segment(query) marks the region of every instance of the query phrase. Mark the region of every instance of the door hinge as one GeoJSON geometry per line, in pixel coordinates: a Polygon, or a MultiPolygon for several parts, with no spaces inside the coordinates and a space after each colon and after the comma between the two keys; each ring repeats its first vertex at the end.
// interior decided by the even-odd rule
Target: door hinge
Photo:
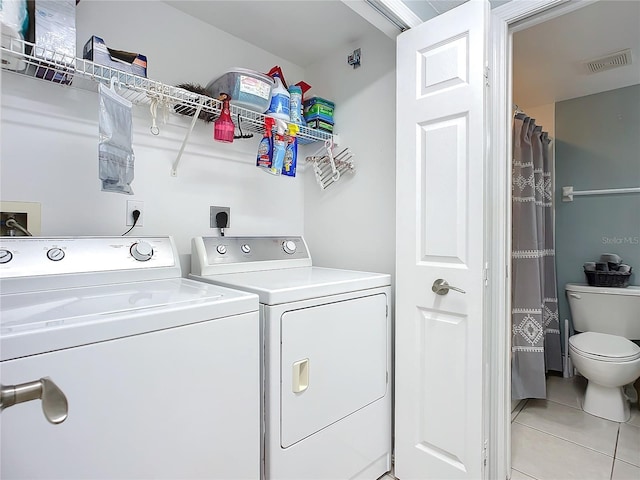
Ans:
{"type": "Polygon", "coordinates": [[[387,303],[386,308],[386,316],[388,319],[389,313],[389,307],[387,303]]]}
{"type": "Polygon", "coordinates": [[[483,449],[483,467],[485,467],[487,466],[488,458],[488,440],[485,439],[483,449]]]}
{"type": "Polygon", "coordinates": [[[485,82],[485,86],[488,87],[490,86],[489,77],[489,72],[490,70],[488,64],[486,67],[485,65],[484,76],[485,82]]]}
{"type": "Polygon", "coordinates": [[[485,287],[488,286],[489,280],[488,274],[489,268],[489,264],[487,263],[485,263],[483,274],[483,279],[485,287]]]}

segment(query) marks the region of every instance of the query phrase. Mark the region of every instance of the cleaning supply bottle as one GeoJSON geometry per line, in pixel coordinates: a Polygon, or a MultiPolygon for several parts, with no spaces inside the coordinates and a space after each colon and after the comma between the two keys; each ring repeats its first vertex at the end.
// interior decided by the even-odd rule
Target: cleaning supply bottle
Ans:
{"type": "Polygon", "coordinates": [[[286,138],[285,134],[286,124],[283,120],[276,119],[276,127],[277,131],[273,141],[273,151],[272,164],[269,173],[276,175],[281,175],[284,163],[284,159],[286,151],[286,138]]]}
{"type": "Polygon", "coordinates": [[[270,169],[272,165],[273,147],[272,130],[275,124],[275,119],[269,117],[265,117],[265,132],[263,137],[259,144],[257,155],[256,166],[267,169],[270,169]]]}
{"type": "Polygon", "coordinates": [[[302,124],[302,119],[304,118],[302,115],[302,88],[296,85],[294,85],[289,87],[290,101],[290,121],[296,124],[302,124]]]}
{"type": "Polygon", "coordinates": [[[220,117],[214,122],[214,139],[218,141],[230,143],[234,141],[234,136],[235,126],[230,115],[230,97],[223,93],[222,102],[223,100],[223,105],[220,117]]]}
{"type": "Polygon", "coordinates": [[[272,117],[286,121],[290,121],[290,95],[287,89],[283,85],[279,75],[275,72],[273,78],[274,78],[276,85],[272,90],[271,101],[267,114],[272,117]]]}
{"type": "Polygon", "coordinates": [[[295,177],[297,160],[297,139],[296,135],[299,130],[299,126],[295,124],[289,124],[288,127],[287,138],[287,142],[284,159],[282,174],[288,176],[295,177]]]}

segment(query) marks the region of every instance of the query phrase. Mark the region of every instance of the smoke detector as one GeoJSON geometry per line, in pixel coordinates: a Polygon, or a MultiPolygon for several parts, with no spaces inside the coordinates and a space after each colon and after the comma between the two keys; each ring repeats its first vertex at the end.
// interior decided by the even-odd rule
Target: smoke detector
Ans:
{"type": "Polygon", "coordinates": [[[632,60],[631,49],[627,49],[604,56],[584,63],[590,73],[595,73],[631,64],[632,60]]]}

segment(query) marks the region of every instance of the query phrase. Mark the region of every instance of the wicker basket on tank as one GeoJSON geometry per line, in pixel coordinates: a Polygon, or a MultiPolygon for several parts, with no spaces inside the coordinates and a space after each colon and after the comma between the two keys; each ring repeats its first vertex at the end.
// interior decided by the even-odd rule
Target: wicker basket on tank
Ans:
{"type": "Polygon", "coordinates": [[[585,270],[584,272],[587,278],[587,281],[590,286],[623,288],[628,287],[632,270],[628,272],[610,271],[589,271],[585,270]]]}

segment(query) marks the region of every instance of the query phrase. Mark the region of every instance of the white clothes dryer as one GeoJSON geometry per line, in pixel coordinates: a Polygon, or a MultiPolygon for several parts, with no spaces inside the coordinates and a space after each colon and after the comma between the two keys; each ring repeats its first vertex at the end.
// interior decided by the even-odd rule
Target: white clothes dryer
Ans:
{"type": "Polygon", "coordinates": [[[391,469],[391,360],[390,275],[315,267],[303,237],[197,237],[192,242],[192,278],[258,294],[264,337],[264,477],[269,480],[317,480],[376,479],[391,469]]]}
{"type": "Polygon", "coordinates": [[[0,371],[2,383],[1,445],[0,449],[1,479],[134,479],[257,479],[260,474],[260,344],[258,296],[182,278],[177,253],[171,237],[123,238],[66,238],[0,237],[0,371]]]}

